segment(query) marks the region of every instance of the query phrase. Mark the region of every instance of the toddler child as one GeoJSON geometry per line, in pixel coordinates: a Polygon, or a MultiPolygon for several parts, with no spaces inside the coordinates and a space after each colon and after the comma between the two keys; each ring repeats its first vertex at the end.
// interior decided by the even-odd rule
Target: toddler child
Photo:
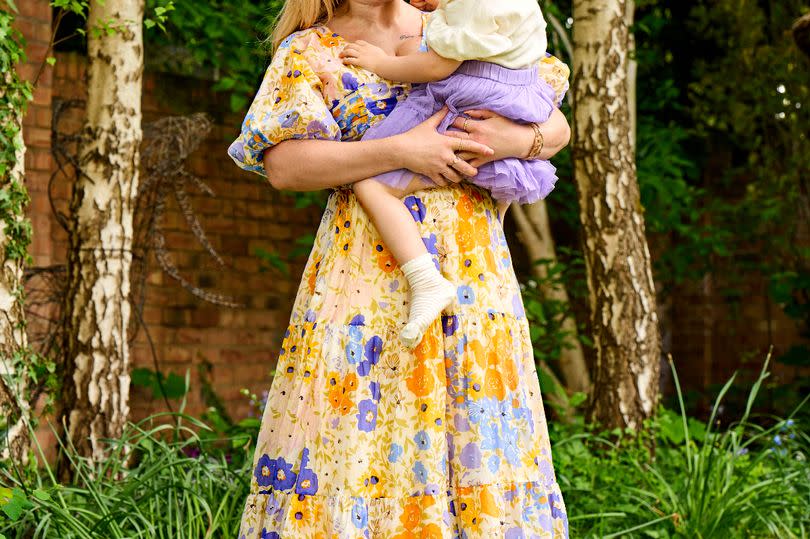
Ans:
{"type": "MultiPolygon", "coordinates": [[[[420,0],[418,7],[438,7],[430,16],[419,52],[402,56],[389,56],[382,49],[362,41],[348,44],[341,53],[344,63],[365,68],[389,80],[416,83],[406,99],[394,109],[386,119],[372,127],[364,135],[364,139],[384,138],[408,131],[446,106],[450,111],[438,128],[443,133],[464,111],[477,109],[491,111],[518,122],[539,124],[547,120],[556,106],[556,92],[538,75],[538,64],[546,55],[545,21],[536,0],[420,0]]],[[[353,190],[408,280],[411,295],[409,318],[399,337],[411,349],[420,343],[424,332],[456,295],[456,286],[444,277],[436,267],[422,240],[410,212],[400,199],[409,193],[435,184],[429,179],[402,168],[354,183],[353,190]]],[[[501,219],[510,202],[531,203],[548,195],[557,180],[555,167],[545,160],[524,160],[509,158],[482,165],[471,182],[488,190],[496,201],[501,219]]]]}

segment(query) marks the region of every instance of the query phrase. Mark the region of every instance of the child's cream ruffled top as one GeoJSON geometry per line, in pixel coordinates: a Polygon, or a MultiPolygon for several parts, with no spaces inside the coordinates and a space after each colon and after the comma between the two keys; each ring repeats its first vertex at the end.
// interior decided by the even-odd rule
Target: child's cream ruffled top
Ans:
{"type": "Polygon", "coordinates": [[[431,49],[443,57],[456,60],[480,60],[495,63],[511,69],[525,68],[534,65],[545,56],[547,45],[546,22],[536,0],[442,0],[438,9],[431,14],[427,29],[427,42],[431,49]]]}

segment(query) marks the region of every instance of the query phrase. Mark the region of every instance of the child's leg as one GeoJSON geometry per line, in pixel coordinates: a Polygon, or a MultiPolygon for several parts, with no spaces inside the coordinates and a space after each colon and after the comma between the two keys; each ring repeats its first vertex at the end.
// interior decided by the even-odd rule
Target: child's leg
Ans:
{"type": "Polygon", "coordinates": [[[505,214],[511,203],[507,201],[497,201],[497,207],[498,213],[500,220],[502,226],[504,221],[505,214]]]}
{"type": "Polygon", "coordinates": [[[411,348],[415,347],[421,340],[425,330],[431,325],[455,296],[456,287],[444,277],[436,267],[421,238],[416,223],[400,197],[418,188],[418,183],[413,182],[405,192],[398,192],[373,179],[366,179],[354,184],[353,189],[358,199],[379,232],[385,244],[391,251],[401,268],[410,286],[411,293],[409,319],[400,336],[405,345],[411,348]]]}

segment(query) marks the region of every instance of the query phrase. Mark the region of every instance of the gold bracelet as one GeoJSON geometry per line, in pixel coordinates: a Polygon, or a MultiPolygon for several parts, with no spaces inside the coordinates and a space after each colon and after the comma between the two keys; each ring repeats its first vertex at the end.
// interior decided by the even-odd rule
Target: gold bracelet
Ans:
{"type": "Polygon", "coordinates": [[[538,123],[532,123],[531,125],[534,131],[534,140],[531,148],[527,157],[527,159],[532,160],[538,159],[544,147],[544,137],[541,131],[538,123]]]}

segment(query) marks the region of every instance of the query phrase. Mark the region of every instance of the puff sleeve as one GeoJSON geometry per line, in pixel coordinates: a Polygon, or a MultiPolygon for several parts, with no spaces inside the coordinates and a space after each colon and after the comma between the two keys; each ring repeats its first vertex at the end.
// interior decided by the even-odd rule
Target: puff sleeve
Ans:
{"type": "Polygon", "coordinates": [[[541,59],[538,65],[538,71],[540,78],[550,85],[555,93],[557,107],[561,106],[566,94],[569,89],[570,68],[563,62],[554,56],[547,53],[545,57],[541,59]]]}
{"type": "Polygon", "coordinates": [[[239,137],[229,146],[228,154],[240,168],[266,176],[263,163],[263,152],[274,145],[289,139],[304,139],[341,140],[341,131],[326,105],[322,91],[322,82],[307,59],[307,54],[312,52],[312,46],[300,32],[293,34],[280,44],[242,123],[239,137]]]}

